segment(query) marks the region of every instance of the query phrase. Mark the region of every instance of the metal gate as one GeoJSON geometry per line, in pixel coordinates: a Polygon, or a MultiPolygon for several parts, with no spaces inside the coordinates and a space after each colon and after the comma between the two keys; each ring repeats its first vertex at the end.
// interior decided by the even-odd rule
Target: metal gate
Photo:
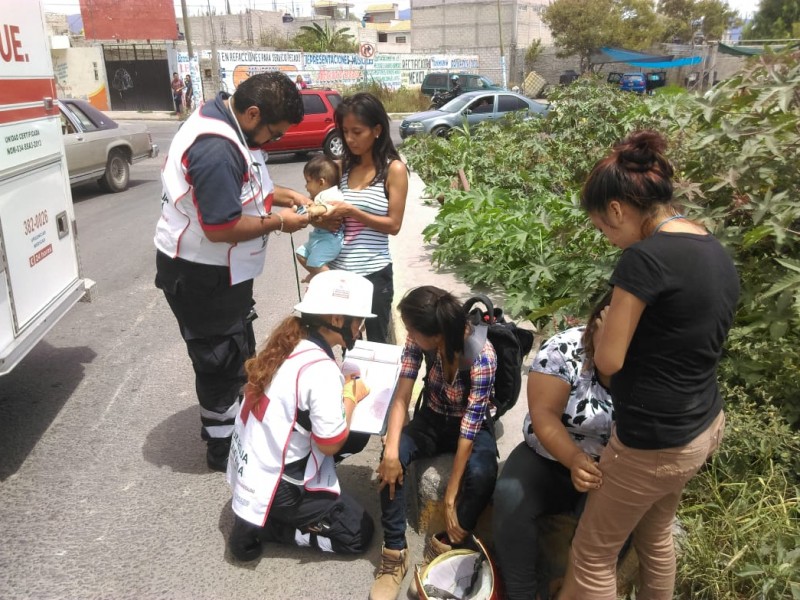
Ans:
{"type": "Polygon", "coordinates": [[[111,110],[174,110],[170,85],[171,77],[169,70],[166,45],[131,44],[129,45],[103,45],[103,52],[108,80],[109,95],[111,100],[111,110]]]}

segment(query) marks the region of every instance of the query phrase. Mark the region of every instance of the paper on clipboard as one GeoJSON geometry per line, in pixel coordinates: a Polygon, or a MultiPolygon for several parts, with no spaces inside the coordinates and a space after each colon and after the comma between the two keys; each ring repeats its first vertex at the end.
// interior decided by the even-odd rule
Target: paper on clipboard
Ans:
{"type": "Polygon", "coordinates": [[[358,403],[352,417],[350,425],[351,431],[380,435],[384,432],[387,414],[399,373],[402,350],[400,346],[357,340],[353,350],[348,351],[342,365],[342,372],[346,375],[355,374],[363,379],[370,391],[368,395],[358,403]]]}

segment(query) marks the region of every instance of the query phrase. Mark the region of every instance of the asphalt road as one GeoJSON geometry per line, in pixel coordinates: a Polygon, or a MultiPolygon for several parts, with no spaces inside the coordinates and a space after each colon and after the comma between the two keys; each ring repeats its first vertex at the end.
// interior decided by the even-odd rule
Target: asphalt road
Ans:
{"type": "MultiPolygon", "coordinates": [[[[155,288],[153,234],[160,206],[159,158],[132,166],[130,189],[120,194],[102,194],[94,184],[73,189],[83,273],[97,282],[92,303],[79,303],[9,375],[0,379],[0,540],[0,598],[213,599],[366,598],[380,553],[379,532],[365,557],[340,557],[270,544],[262,560],[248,566],[235,562],[224,550],[232,520],[229,491],[222,474],[207,470],[190,365],[176,324],[161,293],[155,288]]],[[[271,238],[265,274],[256,281],[255,296],[260,317],[255,324],[259,339],[298,301],[289,235],[271,238]]],[[[374,439],[363,453],[344,462],[339,469],[342,486],[362,501],[377,521],[380,513],[373,473],[378,461],[378,442],[374,439]]],[[[275,182],[303,190],[302,161],[292,155],[270,158],[270,171],[275,182]]],[[[165,155],[177,123],[149,122],[151,132],[165,155]]],[[[421,554],[421,540],[410,533],[409,544],[421,554]]],[[[295,234],[295,245],[305,242],[306,233],[295,234]]]]}

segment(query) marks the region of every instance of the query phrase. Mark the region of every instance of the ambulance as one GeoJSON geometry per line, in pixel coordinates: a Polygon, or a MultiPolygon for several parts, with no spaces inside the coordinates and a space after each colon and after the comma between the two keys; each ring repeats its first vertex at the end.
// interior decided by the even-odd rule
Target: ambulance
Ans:
{"type": "Polygon", "coordinates": [[[56,86],[41,4],[37,1],[0,0],[0,375],[7,374],[78,301],[86,295],[93,282],[82,278],[77,247],[76,228],[58,108],[56,104],[56,86]]]}

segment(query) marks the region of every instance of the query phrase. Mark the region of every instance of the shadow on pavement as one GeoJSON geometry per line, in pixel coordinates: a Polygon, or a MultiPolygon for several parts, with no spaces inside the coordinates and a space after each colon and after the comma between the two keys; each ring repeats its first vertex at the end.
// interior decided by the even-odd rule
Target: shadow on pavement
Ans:
{"type": "Polygon", "coordinates": [[[150,463],[159,467],[166,466],[176,472],[190,474],[206,474],[210,472],[207,466],[205,457],[206,447],[200,436],[200,419],[199,406],[194,405],[168,417],[149,432],[142,448],[143,458],[150,463]]]}
{"type": "Polygon", "coordinates": [[[0,410],[3,416],[0,420],[0,482],[17,472],[83,379],[85,370],[84,364],[91,363],[97,355],[89,347],[55,347],[42,340],[15,368],[11,373],[0,378],[0,410]]]}

